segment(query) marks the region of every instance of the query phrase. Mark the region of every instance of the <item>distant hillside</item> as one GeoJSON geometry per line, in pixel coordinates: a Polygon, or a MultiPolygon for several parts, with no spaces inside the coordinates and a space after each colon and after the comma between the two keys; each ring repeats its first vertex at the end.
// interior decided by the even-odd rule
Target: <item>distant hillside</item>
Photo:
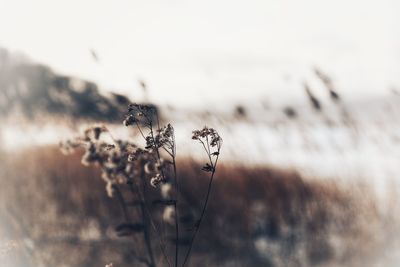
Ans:
{"type": "Polygon", "coordinates": [[[126,110],[126,106],[130,101],[127,97],[117,94],[110,94],[110,96],[105,96],[99,93],[98,86],[94,83],[75,78],[54,73],[49,67],[39,64],[35,64],[20,56],[11,53],[4,49],[0,49],[0,117],[4,117],[10,115],[14,112],[20,112],[28,118],[33,119],[42,114],[63,115],[74,118],[79,119],[97,120],[106,121],[120,120],[126,110]]]}

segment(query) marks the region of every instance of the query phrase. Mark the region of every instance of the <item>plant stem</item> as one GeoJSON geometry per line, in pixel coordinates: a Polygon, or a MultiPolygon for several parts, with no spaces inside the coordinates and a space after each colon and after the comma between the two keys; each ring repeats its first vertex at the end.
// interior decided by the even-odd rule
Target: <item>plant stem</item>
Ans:
{"type": "Polygon", "coordinates": [[[175,189],[176,193],[175,208],[175,230],[176,240],[175,259],[175,267],[178,267],[179,259],[179,221],[178,206],[179,192],[179,188],[177,176],[176,160],[174,155],[173,157],[173,164],[175,180],[175,189]]]}
{"type": "Polygon", "coordinates": [[[189,248],[185,256],[184,263],[183,261],[182,267],[184,267],[187,262],[188,262],[189,258],[194,242],[195,239],[200,228],[201,223],[204,217],[208,204],[210,194],[213,180],[216,169],[217,162],[218,160],[218,155],[215,162],[213,165],[213,169],[208,186],[205,202],[203,206],[201,214],[199,219],[197,223],[196,224],[195,231],[191,239],[190,243],[189,248]]]}
{"type": "MultiPolygon", "coordinates": [[[[141,211],[143,216],[145,226],[145,230],[146,229],[149,222],[151,226],[156,233],[158,237],[159,241],[159,245],[162,252],[169,267],[172,267],[165,250],[165,244],[156,226],[153,221],[150,213],[145,203],[145,199],[143,195],[140,190],[136,187],[134,186],[133,182],[129,180],[129,186],[132,193],[135,194],[135,193],[139,196],[142,203],[141,207],[141,211]]],[[[154,261],[154,257],[152,253],[151,242],[149,232],[147,232],[147,236],[145,237],[146,244],[149,250],[149,254],[154,266],[155,266],[154,261]]]]}
{"type": "MultiPolygon", "coordinates": [[[[114,184],[113,187],[114,191],[115,190],[118,200],[119,201],[123,212],[124,218],[127,223],[129,223],[131,219],[130,218],[127,208],[126,200],[125,199],[121,191],[118,186],[114,184]]],[[[135,258],[136,258],[140,261],[145,263],[151,267],[151,266],[154,267],[154,265],[152,265],[146,260],[139,257],[135,251],[131,251],[135,258]]],[[[134,241],[137,242],[136,238],[134,236],[134,241]]]]}
{"type": "MultiPolygon", "coordinates": [[[[160,248],[166,260],[169,267],[172,267],[166,252],[165,249],[165,244],[163,240],[162,235],[158,230],[152,219],[151,215],[146,205],[144,205],[144,209],[147,214],[147,216],[152,227],[156,233],[159,237],[160,248]]],[[[150,135],[154,143],[154,141],[155,141],[153,128],[153,124],[152,119],[149,118],[145,115],[146,118],[148,123],[148,127],[150,131],[150,135]]],[[[160,153],[158,147],[154,144],[153,144],[155,148],[157,156],[159,162],[161,162],[161,158],[160,153]]],[[[141,134],[146,141],[146,139],[140,127],[139,124],[136,124],[141,134]]],[[[137,190],[137,192],[144,203],[144,198],[143,194],[141,194],[140,190],[137,190]]],[[[161,169],[161,174],[164,180],[165,180],[165,175],[163,171],[163,169],[161,169]]],[[[158,120],[158,115],[157,117],[157,122],[158,120]]],[[[159,123],[158,125],[158,130],[159,128],[159,123]]]]}

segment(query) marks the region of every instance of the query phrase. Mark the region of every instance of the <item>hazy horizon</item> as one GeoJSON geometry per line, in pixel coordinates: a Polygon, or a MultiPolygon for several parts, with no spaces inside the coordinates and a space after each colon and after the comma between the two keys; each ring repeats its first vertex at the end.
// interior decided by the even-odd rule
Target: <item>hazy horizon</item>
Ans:
{"type": "Polygon", "coordinates": [[[382,94],[399,85],[400,33],[397,29],[398,20],[395,13],[400,7],[397,1],[336,1],[332,4],[313,0],[299,2],[289,1],[211,1],[201,2],[176,0],[167,2],[153,1],[70,1],[56,2],[47,0],[33,1],[1,1],[0,20],[0,46],[23,53],[37,62],[49,65],[58,72],[91,80],[100,84],[101,88],[115,91],[139,98],[144,97],[136,80],[143,79],[148,83],[151,99],[162,104],[185,105],[202,105],[211,99],[218,101],[252,99],[270,95],[275,98],[303,96],[302,82],[316,83],[312,68],[318,66],[332,77],[339,91],[345,94],[362,93],[382,94]],[[96,53],[99,61],[94,60],[91,50],[96,53]]]}

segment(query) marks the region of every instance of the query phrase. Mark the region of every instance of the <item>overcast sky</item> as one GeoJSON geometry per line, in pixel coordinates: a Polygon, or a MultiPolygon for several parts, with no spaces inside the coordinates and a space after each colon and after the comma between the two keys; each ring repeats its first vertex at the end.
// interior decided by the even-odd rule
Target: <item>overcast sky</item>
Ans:
{"type": "Polygon", "coordinates": [[[152,99],[163,103],[182,104],[202,104],[212,98],[216,101],[270,98],[295,97],[302,94],[301,83],[305,80],[313,82],[312,67],[317,66],[332,75],[341,91],[357,94],[363,92],[386,93],[391,86],[400,87],[400,1],[396,0],[235,0],[142,0],[114,0],[110,1],[92,0],[0,0],[0,45],[14,51],[24,52],[34,60],[50,65],[59,72],[78,76],[99,82],[103,88],[128,93],[132,96],[141,97],[141,93],[137,85],[137,79],[143,79],[148,82],[152,99]],[[94,48],[100,60],[97,64],[89,53],[94,48]]]}

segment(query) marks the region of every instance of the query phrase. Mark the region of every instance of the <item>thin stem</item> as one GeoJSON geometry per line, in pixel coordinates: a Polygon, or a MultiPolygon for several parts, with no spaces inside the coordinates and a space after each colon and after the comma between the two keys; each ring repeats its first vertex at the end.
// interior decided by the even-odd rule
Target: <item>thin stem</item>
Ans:
{"type": "MultiPolygon", "coordinates": [[[[149,234],[148,223],[149,219],[146,215],[144,198],[141,198],[140,207],[141,214],[144,226],[144,231],[143,231],[146,247],[149,255],[150,261],[150,262],[149,266],[154,267],[155,267],[155,263],[154,259],[153,250],[151,245],[150,232],[149,234]]],[[[133,194],[135,190],[137,194],[140,195],[140,191],[139,188],[135,187],[134,186],[132,181],[130,181],[129,184],[131,191],[133,194]]]]}
{"type": "MultiPolygon", "coordinates": [[[[145,199],[143,195],[140,190],[136,187],[134,185],[132,181],[130,181],[129,184],[130,189],[132,193],[137,193],[140,198],[141,202],[142,200],[143,205],[141,205],[141,210],[144,217],[145,218],[147,218],[146,222],[149,222],[151,226],[158,236],[160,249],[162,252],[166,260],[169,267],[173,267],[172,266],[165,250],[165,243],[160,234],[152,218],[151,214],[148,209],[145,203],[145,199]]],[[[147,246],[151,249],[150,238],[147,238],[150,240],[146,240],[147,246]]],[[[151,254],[149,249],[149,254],[151,255],[150,257],[154,260],[152,253],[151,254]]],[[[147,224],[148,223],[145,223],[145,229],[147,224]]]]}
{"type": "Polygon", "coordinates": [[[175,188],[176,194],[175,207],[175,230],[176,240],[175,259],[175,266],[178,267],[179,259],[179,222],[178,218],[179,218],[178,210],[179,190],[179,186],[177,176],[177,172],[175,154],[172,158],[173,160],[173,164],[175,180],[175,188]]]}
{"type": "MultiPolygon", "coordinates": [[[[176,237],[175,252],[175,267],[178,267],[179,253],[179,232],[177,204],[177,199],[175,202],[175,233],[176,237]]],[[[177,180],[175,155],[171,154],[163,147],[171,156],[173,159],[174,173],[176,185],[176,189],[177,187],[177,180]]],[[[150,133],[153,140],[154,141],[155,140],[154,136],[153,125],[151,121],[150,126],[150,133]]],[[[155,143],[154,145],[156,149],[156,153],[159,161],[161,162],[161,158],[159,150],[155,143]]],[[[166,178],[163,170],[161,167],[161,174],[164,180],[166,180],[166,178]]],[[[157,119],[157,125],[159,131],[160,129],[159,119],[156,115],[157,119]]]]}
{"type": "MultiPolygon", "coordinates": [[[[149,221],[153,229],[159,237],[160,248],[169,266],[170,267],[172,267],[166,252],[165,249],[165,243],[162,237],[163,236],[158,230],[156,226],[146,205],[144,205],[145,212],[146,212],[149,219],[149,221]]],[[[149,119],[145,114],[145,116],[148,121],[150,133],[151,139],[152,137],[153,142],[155,141],[153,127],[153,123],[151,119],[149,119]]],[[[158,160],[161,162],[161,158],[158,147],[153,144],[155,148],[158,160]]],[[[141,134],[145,140],[147,140],[146,139],[139,125],[137,123],[137,126],[141,134]]],[[[143,200],[144,202],[144,197],[139,190],[137,192],[143,200]]],[[[163,171],[163,169],[161,169],[161,174],[164,180],[165,180],[165,175],[163,171]]],[[[157,119],[158,121],[158,117],[157,115],[157,119]]]]}
{"type": "MultiPolygon", "coordinates": [[[[118,200],[120,203],[123,213],[125,221],[128,223],[130,222],[130,218],[129,214],[127,210],[127,207],[125,199],[121,191],[118,186],[114,184],[113,187],[114,191],[115,190],[118,200]]],[[[141,259],[133,249],[132,253],[136,259],[137,258],[140,261],[145,263],[150,266],[150,263],[146,260],[141,259]]],[[[137,242],[136,237],[132,238],[134,239],[135,243],[137,242]]]]}
{"type": "Polygon", "coordinates": [[[168,154],[170,157],[174,157],[174,155],[168,150],[164,147],[162,147],[167,154],[168,152],[168,154]]]}
{"type": "Polygon", "coordinates": [[[138,123],[139,122],[134,123],[136,124],[139,131],[141,135],[144,139],[146,139],[138,123]]]}
{"type": "Polygon", "coordinates": [[[204,217],[208,204],[210,194],[213,180],[216,169],[215,166],[217,165],[218,159],[218,155],[217,155],[211,176],[208,186],[205,202],[203,206],[201,214],[199,219],[197,223],[196,224],[195,231],[190,241],[189,249],[188,250],[185,257],[182,267],[184,267],[187,262],[188,262],[189,258],[194,242],[195,239],[200,228],[201,223],[204,217]]]}
{"type": "Polygon", "coordinates": [[[208,134],[206,137],[207,146],[208,150],[208,154],[211,162],[210,154],[210,150],[211,152],[208,138],[208,134]]]}
{"type": "MultiPolygon", "coordinates": [[[[179,188],[178,186],[177,175],[175,145],[175,141],[174,141],[170,152],[165,146],[161,146],[167,153],[172,158],[174,171],[176,198],[174,208],[175,206],[175,234],[176,238],[175,251],[175,267],[178,267],[179,261],[179,220],[178,207],[177,209],[178,203],[179,188]]],[[[161,162],[161,157],[159,149],[158,144],[154,143],[156,142],[154,135],[153,122],[153,118],[149,118],[144,112],[145,119],[146,118],[148,123],[148,127],[153,144],[153,148],[155,149],[158,161],[161,162]]],[[[159,118],[158,114],[155,114],[156,116],[157,129],[160,133],[160,125],[159,118]]],[[[146,140],[146,138],[137,122],[136,124],[143,138],[146,140]]],[[[163,180],[166,180],[166,177],[163,168],[160,170],[163,180]]],[[[150,222],[155,230],[157,231],[155,225],[150,216],[150,222]]],[[[165,253],[165,255],[168,262],[168,258],[165,253]]],[[[165,252],[163,248],[162,250],[164,254],[165,252]]]]}
{"type": "Polygon", "coordinates": [[[148,223],[149,219],[146,215],[144,205],[145,205],[142,201],[141,206],[141,211],[144,222],[145,227],[144,228],[144,237],[147,249],[149,254],[151,266],[154,267],[155,267],[155,264],[153,252],[151,244],[150,233],[149,234],[148,223]]]}
{"type": "Polygon", "coordinates": [[[203,146],[203,147],[207,154],[209,158],[210,164],[211,162],[210,153],[206,147],[204,142],[201,140],[200,141],[203,146]]]}
{"type": "MultiPolygon", "coordinates": [[[[211,154],[209,146],[208,145],[208,150],[205,145],[205,144],[201,139],[200,141],[202,144],[206,152],[209,159],[210,165],[214,168],[216,164],[216,161],[215,164],[213,162],[211,156],[211,154]]],[[[207,141],[207,146],[208,144],[208,139],[207,141]]],[[[218,147],[218,151],[219,153],[219,149],[218,147]]]]}
{"type": "Polygon", "coordinates": [[[117,185],[114,184],[113,187],[114,191],[115,189],[116,194],[121,206],[123,213],[125,221],[128,222],[130,221],[130,217],[127,210],[126,203],[126,202],[120,190],[117,185]]]}

